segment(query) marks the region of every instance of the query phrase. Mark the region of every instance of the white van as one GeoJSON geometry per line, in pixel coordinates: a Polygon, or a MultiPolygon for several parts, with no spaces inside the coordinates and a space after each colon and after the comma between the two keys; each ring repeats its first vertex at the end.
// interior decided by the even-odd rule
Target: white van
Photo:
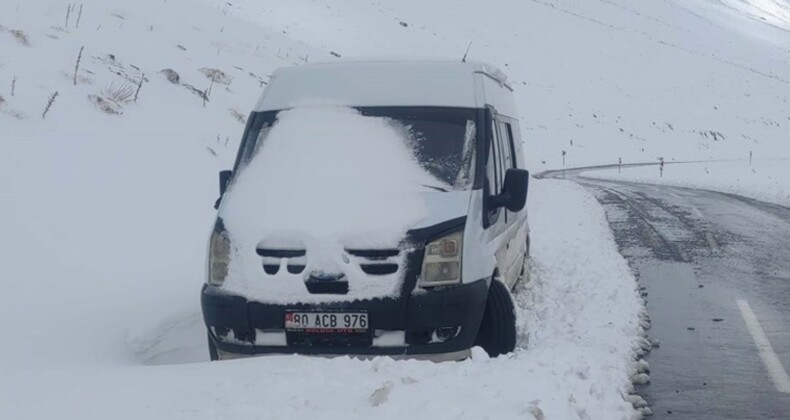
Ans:
{"type": "Polygon", "coordinates": [[[469,356],[471,348],[478,345],[494,356],[513,351],[516,339],[514,302],[509,291],[526,275],[529,243],[526,203],[529,174],[524,168],[523,146],[511,86],[502,72],[486,64],[463,62],[396,61],[314,64],[276,70],[248,121],[232,171],[221,171],[217,218],[209,243],[206,280],[201,300],[211,360],[272,353],[331,355],[383,355],[457,361],[469,356]]]}

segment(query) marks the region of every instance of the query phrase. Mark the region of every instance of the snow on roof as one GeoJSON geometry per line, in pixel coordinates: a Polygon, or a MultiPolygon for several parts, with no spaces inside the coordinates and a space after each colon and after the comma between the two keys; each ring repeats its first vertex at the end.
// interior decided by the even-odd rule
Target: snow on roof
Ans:
{"type": "Polygon", "coordinates": [[[502,71],[486,64],[474,62],[428,61],[371,61],[367,62],[343,62],[315,64],[283,68],[276,71],[255,109],[257,111],[276,110],[288,108],[306,103],[332,103],[350,106],[426,106],[481,107],[484,101],[476,96],[475,73],[483,74],[501,85],[509,87],[502,71]]]}

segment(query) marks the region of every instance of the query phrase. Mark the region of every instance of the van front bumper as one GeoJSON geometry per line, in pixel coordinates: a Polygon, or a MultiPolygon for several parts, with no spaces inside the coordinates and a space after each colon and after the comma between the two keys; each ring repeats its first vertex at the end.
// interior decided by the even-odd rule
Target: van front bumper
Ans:
{"type": "Polygon", "coordinates": [[[222,358],[242,357],[263,354],[353,355],[363,356],[378,355],[435,359],[439,360],[464,358],[475,343],[487,299],[488,283],[483,279],[468,284],[415,293],[405,298],[387,298],[328,303],[283,305],[249,301],[243,297],[227,294],[220,289],[206,285],[202,289],[201,298],[204,320],[209,332],[209,336],[222,358]],[[368,312],[372,341],[364,345],[350,343],[305,345],[289,343],[284,327],[286,310],[323,311],[363,311],[368,312]]]}

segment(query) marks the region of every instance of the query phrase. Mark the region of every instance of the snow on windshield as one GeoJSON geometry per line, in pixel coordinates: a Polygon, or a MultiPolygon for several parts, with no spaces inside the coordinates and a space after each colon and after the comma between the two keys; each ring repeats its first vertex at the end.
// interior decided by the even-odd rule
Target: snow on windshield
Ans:
{"type": "Polygon", "coordinates": [[[385,118],[367,117],[353,109],[335,106],[311,106],[282,111],[262,145],[246,166],[240,168],[224,199],[220,213],[237,254],[232,257],[228,279],[223,287],[261,301],[278,301],[343,300],[396,294],[401,275],[377,276],[371,280],[356,266],[343,257],[343,248],[397,248],[408,228],[428,215],[423,193],[430,190],[426,185],[437,186],[438,181],[420,166],[402,133],[391,126],[385,118]],[[304,248],[307,252],[307,267],[302,274],[291,274],[282,269],[275,275],[265,274],[255,248],[259,243],[268,248],[304,248]],[[350,290],[347,295],[309,295],[301,279],[312,270],[327,273],[343,273],[348,277],[350,290]]]}

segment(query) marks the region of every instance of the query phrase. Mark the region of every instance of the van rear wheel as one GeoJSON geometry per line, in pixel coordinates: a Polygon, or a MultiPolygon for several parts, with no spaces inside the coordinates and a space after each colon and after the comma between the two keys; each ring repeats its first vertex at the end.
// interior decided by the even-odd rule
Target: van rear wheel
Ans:
{"type": "Polygon", "coordinates": [[[481,346],[493,358],[513,351],[516,343],[515,310],[511,296],[506,286],[496,278],[493,278],[490,285],[484,314],[475,344],[481,346]]]}

